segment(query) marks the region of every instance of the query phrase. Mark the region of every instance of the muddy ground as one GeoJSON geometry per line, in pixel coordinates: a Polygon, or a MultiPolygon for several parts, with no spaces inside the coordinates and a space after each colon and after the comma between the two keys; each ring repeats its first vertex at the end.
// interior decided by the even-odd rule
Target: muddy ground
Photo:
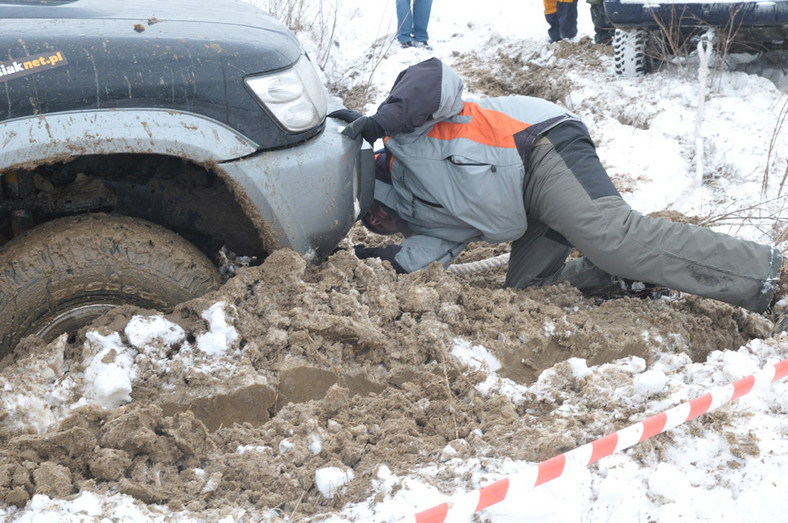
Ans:
{"type": "MultiPolygon", "coordinates": [[[[710,350],[735,349],[754,337],[767,337],[772,325],[766,318],[717,302],[686,296],[600,298],[585,296],[568,286],[521,290],[502,289],[505,268],[458,276],[436,265],[412,275],[397,275],[386,262],[356,259],[350,249],[338,252],[320,266],[308,266],[297,254],[284,250],[272,254],[260,266],[244,268],[216,292],[177,307],[165,317],[183,328],[186,335],[175,343],[153,340],[145,358],[141,350],[130,403],[111,409],[79,404],[86,365],[97,349],[83,331],[73,340],[63,338],[48,345],[29,337],[0,367],[0,386],[9,394],[59,389],[63,396],[29,409],[27,417],[0,409],[0,503],[22,507],[37,493],[66,499],[83,490],[126,493],[145,503],[195,511],[213,520],[238,507],[247,508],[257,521],[264,514],[296,520],[316,520],[348,503],[368,499],[381,463],[397,475],[445,459],[449,444],[459,457],[494,457],[539,461],[588,442],[588,434],[602,436],[631,423],[626,408],[613,418],[599,414],[607,409],[603,392],[588,390],[588,411],[569,418],[554,415],[568,393],[581,394],[594,383],[573,378],[566,360],[571,357],[586,358],[590,366],[635,354],[650,363],[657,353],[693,347],[690,359],[701,362],[710,350]],[[532,384],[543,370],[558,364],[553,391],[516,401],[499,394],[482,395],[473,388],[487,373],[466,369],[450,353],[458,339],[484,346],[504,364],[498,374],[521,384],[532,384]],[[239,333],[228,354],[187,366],[180,358],[209,327],[202,313],[217,301],[225,302],[228,320],[239,333]],[[320,495],[315,484],[315,471],[330,465],[353,470],[354,481],[332,500],[320,495]]],[[[458,56],[457,68],[474,91],[495,94],[518,92],[562,101],[572,86],[558,81],[561,53],[551,66],[533,64],[526,76],[520,69],[530,58],[503,51],[494,71],[473,71],[473,56],[458,56]]],[[[123,307],[98,320],[92,330],[105,337],[117,332],[124,347],[133,347],[123,329],[134,315],[148,316],[156,312],[123,307]]],[[[574,64],[597,68],[600,54],[610,50],[587,42],[571,50],[574,64]]],[[[469,247],[458,262],[482,259],[506,251],[506,246],[478,245],[469,247]]],[[[387,241],[355,228],[344,247],[360,241],[375,244],[387,241]]],[[[434,484],[451,479],[437,476],[434,484]]]]}

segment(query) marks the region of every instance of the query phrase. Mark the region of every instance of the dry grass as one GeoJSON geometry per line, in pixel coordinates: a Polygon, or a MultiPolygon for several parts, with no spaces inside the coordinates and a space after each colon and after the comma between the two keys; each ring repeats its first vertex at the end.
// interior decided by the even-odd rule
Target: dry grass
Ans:
{"type": "Polygon", "coordinates": [[[308,32],[314,36],[319,50],[318,56],[313,57],[316,63],[322,68],[327,62],[335,42],[334,38],[338,22],[338,16],[341,0],[318,0],[315,5],[307,5],[306,0],[257,0],[257,4],[268,11],[288,27],[292,32],[308,32]]]}
{"type": "Polygon", "coordinates": [[[660,37],[655,43],[652,57],[658,62],[676,62],[680,65],[684,64],[697,47],[692,44],[699,38],[704,38],[712,40],[718,71],[723,69],[731,48],[739,33],[742,24],[736,20],[739,9],[735,8],[731,13],[731,18],[725,26],[711,28],[710,24],[699,18],[688,16],[685,10],[680,11],[676,10],[672,11],[669,19],[663,21],[653,14],[653,18],[660,31],[660,37]],[[697,29],[693,30],[682,29],[682,22],[686,27],[688,18],[697,29]],[[675,57],[679,60],[671,60],[675,57]]]}

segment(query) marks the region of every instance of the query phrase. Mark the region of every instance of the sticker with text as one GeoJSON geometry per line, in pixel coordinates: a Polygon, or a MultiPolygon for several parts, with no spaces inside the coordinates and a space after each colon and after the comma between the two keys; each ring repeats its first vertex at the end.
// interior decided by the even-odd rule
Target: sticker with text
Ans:
{"type": "Polygon", "coordinates": [[[7,62],[0,62],[0,82],[4,82],[14,78],[25,76],[34,73],[62,66],[68,63],[65,57],[61,51],[52,51],[50,52],[33,55],[7,62]]]}

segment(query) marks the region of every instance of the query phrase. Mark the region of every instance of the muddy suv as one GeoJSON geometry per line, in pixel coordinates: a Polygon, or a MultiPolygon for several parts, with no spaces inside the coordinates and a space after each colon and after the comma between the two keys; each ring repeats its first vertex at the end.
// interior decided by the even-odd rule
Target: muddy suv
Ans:
{"type": "Polygon", "coordinates": [[[655,67],[659,60],[691,54],[697,47],[696,41],[701,38],[707,39],[719,55],[740,52],[752,53],[772,49],[785,49],[788,45],[788,0],[750,1],[730,1],[720,0],[713,2],[669,0],[665,1],[649,0],[604,0],[605,12],[616,29],[613,41],[616,73],[634,77],[648,73],[655,67]]]}
{"type": "Polygon", "coordinates": [[[278,21],[249,4],[231,0],[145,0],[129,2],[98,0],[0,1],[0,83],[3,93],[0,135],[0,356],[13,349],[22,337],[33,334],[46,339],[73,332],[112,307],[125,304],[164,310],[219,286],[223,277],[217,268],[220,257],[239,256],[261,260],[275,248],[292,248],[314,263],[328,256],[372,200],[373,161],[370,147],[339,134],[342,123],[325,115],[342,104],[327,96],[316,70],[294,36],[278,21]]]}

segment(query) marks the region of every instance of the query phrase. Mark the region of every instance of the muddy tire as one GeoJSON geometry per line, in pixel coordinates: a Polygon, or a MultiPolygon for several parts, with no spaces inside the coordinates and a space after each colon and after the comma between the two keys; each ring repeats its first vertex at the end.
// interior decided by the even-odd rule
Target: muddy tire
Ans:
{"type": "Polygon", "coordinates": [[[650,31],[639,28],[628,30],[616,29],[613,38],[614,61],[616,74],[626,77],[634,78],[649,74],[652,70],[652,60],[648,53],[651,36],[650,31]]]}
{"type": "Polygon", "coordinates": [[[127,217],[98,214],[63,218],[40,225],[5,245],[0,252],[0,357],[11,351],[24,336],[35,334],[49,341],[65,332],[73,332],[115,306],[128,304],[165,311],[179,303],[200,296],[217,287],[221,281],[216,267],[196,248],[176,234],[149,222],[127,217]]]}

